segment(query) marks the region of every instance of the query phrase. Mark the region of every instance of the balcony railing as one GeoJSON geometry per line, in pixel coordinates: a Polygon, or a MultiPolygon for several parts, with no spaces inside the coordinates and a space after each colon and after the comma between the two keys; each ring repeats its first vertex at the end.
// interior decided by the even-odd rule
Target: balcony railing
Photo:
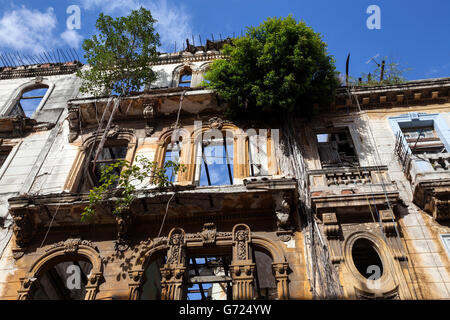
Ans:
{"type": "Polygon", "coordinates": [[[340,187],[374,184],[378,184],[390,182],[387,175],[387,166],[371,166],[371,167],[333,168],[329,168],[318,170],[313,170],[309,171],[310,181],[311,188],[320,187],[331,187],[335,186],[340,187]]]}
{"type": "Polygon", "coordinates": [[[397,156],[405,174],[410,181],[414,184],[416,184],[421,181],[434,180],[450,179],[450,153],[446,152],[438,153],[426,153],[412,154],[402,134],[398,133],[396,137],[396,143],[394,151],[397,156]]]}

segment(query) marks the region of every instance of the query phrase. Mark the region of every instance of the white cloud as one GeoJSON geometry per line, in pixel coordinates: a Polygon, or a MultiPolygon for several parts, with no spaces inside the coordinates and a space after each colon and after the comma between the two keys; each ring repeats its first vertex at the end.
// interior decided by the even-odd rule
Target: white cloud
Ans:
{"type": "Polygon", "coordinates": [[[175,42],[177,42],[177,48],[181,47],[182,43],[193,34],[190,24],[190,17],[185,7],[179,4],[172,4],[165,0],[158,0],[154,1],[146,0],[120,0],[116,1],[106,0],[79,0],[84,8],[88,10],[94,10],[99,7],[105,13],[111,15],[126,15],[132,10],[137,9],[142,6],[148,9],[152,12],[152,16],[158,21],[155,27],[161,38],[161,49],[167,51],[173,51],[175,42]]]}
{"type": "Polygon", "coordinates": [[[57,25],[57,20],[52,7],[49,7],[44,13],[37,10],[30,10],[23,6],[21,8],[11,11],[5,12],[0,20],[0,46],[4,48],[15,50],[23,52],[38,53],[44,51],[47,46],[54,43],[53,31],[57,25]]]}
{"type": "Polygon", "coordinates": [[[61,34],[61,38],[72,48],[74,48],[76,49],[80,47],[81,43],[83,40],[83,36],[82,36],[75,30],[67,30],[61,34]]]}

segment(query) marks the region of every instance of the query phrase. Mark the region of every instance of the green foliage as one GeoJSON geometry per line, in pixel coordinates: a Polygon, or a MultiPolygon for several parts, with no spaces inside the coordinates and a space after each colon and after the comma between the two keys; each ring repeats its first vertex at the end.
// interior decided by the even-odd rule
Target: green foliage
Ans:
{"type": "Polygon", "coordinates": [[[102,168],[100,180],[99,181],[100,185],[90,190],[89,197],[89,204],[84,210],[81,217],[82,221],[86,221],[92,218],[99,203],[114,197],[116,198],[113,213],[115,215],[119,215],[126,210],[128,210],[136,195],[136,185],[143,183],[145,179],[151,179],[153,184],[155,184],[159,189],[174,186],[165,172],[172,168],[175,175],[180,171],[184,172],[186,169],[184,165],[171,161],[166,161],[164,166],[160,167],[154,162],[150,161],[144,157],[138,157],[136,160],[137,164],[131,164],[125,160],[119,160],[107,166],[102,168]],[[121,170],[120,175],[116,174],[118,168],[121,170]]]}
{"type": "Polygon", "coordinates": [[[211,82],[203,84],[214,90],[228,103],[227,115],[234,118],[257,118],[279,116],[284,116],[288,114],[305,115],[311,114],[313,103],[326,103],[332,100],[339,83],[335,69],[333,57],[327,54],[327,45],[321,40],[321,36],[315,32],[303,22],[297,22],[291,15],[286,18],[270,18],[257,27],[251,27],[247,29],[245,36],[233,40],[232,45],[225,45],[223,50],[228,59],[214,61],[205,78],[211,82]]]}
{"type": "Polygon", "coordinates": [[[403,83],[407,80],[403,76],[405,72],[409,72],[412,68],[407,68],[403,69],[399,68],[400,64],[392,61],[388,62],[387,57],[382,58],[382,60],[387,62],[384,69],[383,81],[380,81],[381,77],[381,64],[377,64],[375,70],[370,73],[361,73],[361,80],[363,80],[355,85],[368,86],[379,85],[394,84],[398,84],[403,83]]]}
{"type": "Polygon", "coordinates": [[[85,52],[85,57],[89,66],[89,70],[77,72],[84,81],[79,91],[96,95],[116,93],[120,95],[126,95],[132,92],[140,91],[143,86],[152,82],[157,78],[149,65],[157,60],[157,48],[160,44],[159,34],[155,32],[154,25],[156,21],[152,16],[150,11],[142,7],[138,10],[133,10],[129,16],[114,19],[108,15],[100,14],[96,24],[99,33],[84,41],[82,46],[85,52]]]}

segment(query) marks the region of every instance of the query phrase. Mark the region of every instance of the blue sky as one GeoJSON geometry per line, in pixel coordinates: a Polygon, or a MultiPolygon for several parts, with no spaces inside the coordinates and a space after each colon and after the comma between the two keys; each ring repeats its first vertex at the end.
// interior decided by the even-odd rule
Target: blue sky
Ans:
{"type": "Polygon", "coordinates": [[[338,71],[344,72],[346,56],[351,53],[350,74],[356,77],[362,73],[371,71],[375,66],[373,62],[365,63],[374,55],[385,56],[400,64],[400,68],[413,68],[405,75],[409,80],[450,76],[450,1],[444,0],[394,0],[366,0],[299,0],[295,1],[275,0],[239,0],[215,1],[195,0],[185,1],[163,0],[51,0],[44,1],[28,0],[0,0],[0,52],[19,52],[23,54],[31,54],[56,48],[76,48],[82,58],[81,41],[95,32],[95,19],[101,11],[114,16],[125,15],[132,9],[143,5],[151,10],[155,18],[159,20],[158,30],[161,35],[162,45],[161,51],[173,51],[175,41],[179,49],[186,38],[194,35],[197,44],[199,33],[203,41],[212,34],[218,40],[220,33],[223,37],[238,34],[248,26],[259,24],[268,17],[282,17],[292,14],[294,18],[304,21],[316,31],[322,34],[324,41],[328,43],[328,52],[335,56],[338,71]],[[65,12],[70,5],[78,5],[81,13],[81,29],[67,30],[66,22],[70,15],[65,12]],[[381,11],[381,29],[369,30],[365,24],[370,15],[366,11],[370,5],[378,5],[381,11]]]}

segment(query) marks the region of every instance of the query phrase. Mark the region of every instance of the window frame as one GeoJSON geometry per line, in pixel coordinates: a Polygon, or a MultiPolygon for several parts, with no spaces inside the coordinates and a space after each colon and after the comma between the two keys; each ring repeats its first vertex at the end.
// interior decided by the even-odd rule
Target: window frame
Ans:
{"type": "MultiPolygon", "coordinates": [[[[223,141],[222,145],[223,147],[225,142],[225,150],[226,152],[225,157],[227,162],[228,172],[230,180],[230,184],[221,185],[222,186],[228,186],[236,184],[236,164],[237,158],[235,154],[236,150],[236,142],[237,144],[235,133],[232,129],[223,128],[221,129],[213,129],[220,131],[223,141]],[[233,166],[231,169],[230,166],[228,152],[226,145],[227,145],[226,141],[229,137],[232,141],[233,151],[233,166]],[[227,135],[227,131],[232,135],[231,137],[227,135]]],[[[196,186],[207,187],[215,187],[220,185],[217,185],[212,184],[206,185],[200,185],[201,176],[202,172],[202,166],[205,161],[204,152],[204,143],[203,139],[198,139],[198,137],[203,137],[204,131],[202,130],[201,134],[196,138],[194,145],[194,174],[193,181],[196,186]]],[[[206,176],[210,176],[208,171],[206,176]]],[[[216,137],[214,140],[221,139],[216,137]]],[[[210,127],[205,129],[211,129],[210,127]]],[[[206,170],[209,170],[208,166],[206,170]]]]}
{"type": "Polygon", "coordinates": [[[445,120],[442,115],[438,113],[434,114],[419,113],[415,112],[410,112],[410,113],[392,117],[388,118],[390,125],[394,132],[394,136],[401,135],[404,148],[414,155],[412,151],[407,142],[407,139],[403,133],[402,128],[415,127],[433,126],[434,129],[441,142],[442,142],[447,152],[450,152],[450,133],[449,128],[445,120]]]}
{"type": "MultiPolygon", "coordinates": [[[[314,134],[315,142],[317,146],[317,153],[319,162],[322,169],[331,168],[339,168],[350,167],[361,166],[361,159],[359,155],[360,153],[358,150],[360,149],[355,138],[352,133],[352,128],[349,126],[335,126],[331,128],[326,128],[314,130],[314,134]],[[347,141],[352,144],[348,146],[353,149],[354,158],[354,162],[350,164],[342,161],[342,159],[339,154],[339,149],[337,150],[337,154],[339,157],[340,163],[333,164],[333,163],[327,165],[324,160],[322,160],[320,152],[320,144],[329,144],[332,142],[319,142],[318,136],[327,134],[329,135],[334,134],[338,134],[340,133],[345,133],[347,137],[347,141]]],[[[339,146],[339,141],[336,141],[336,145],[339,146]]]]}
{"type": "Polygon", "coordinates": [[[14,110],[17,104],[21,99],[22,95],[27,92],[35,89],[44,88],[48,88],[47,92],[42,99],[34,112],[30,118],[34,119],[43,108],[48,100],[53,91],[55,87],[55,83],[48,83],[46,80],[42,81],[36,78],[35,80],[27,82],[18,87],[11,95],[8,100],[8,102],[5,107],[1,112],[1,116],[9,116],[13,115],[14,110]]]}
{"type": "Polygon", "coordinates": [[[448,234],[441,234],[439,235],[443,244],[443,246],[450,260],[450,233],[448,234]],[[446,240],[447,239],[449,240],[446,240]]]}

